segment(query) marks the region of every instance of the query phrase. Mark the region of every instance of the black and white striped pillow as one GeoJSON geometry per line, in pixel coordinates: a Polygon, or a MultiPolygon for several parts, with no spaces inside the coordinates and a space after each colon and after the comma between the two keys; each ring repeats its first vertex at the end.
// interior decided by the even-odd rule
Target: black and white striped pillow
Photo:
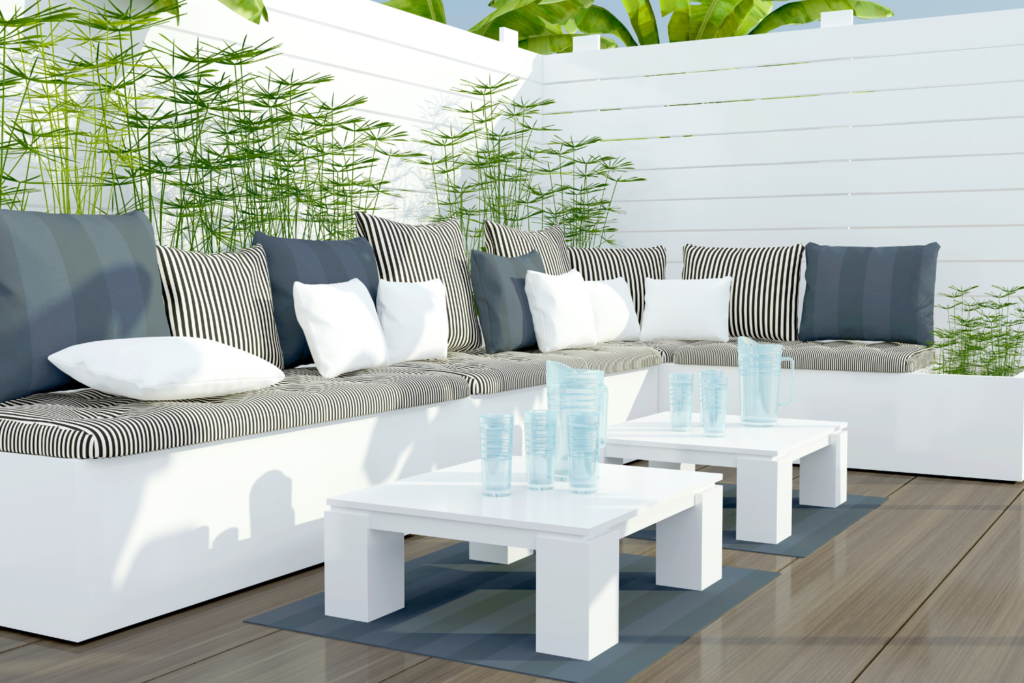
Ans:
{"type": "Polygon", "coordinates": [[[639,320],[642,322],[645,297],[645,278],[664,279],[667,261],[666,249],[662,246],[646,248],[568,248],[568,257],[570,267],[580,272],[584,279],[590,281],[600,281],[623,277],[629,286],[639,320]]]}
{"type": "Polygon", "coordinates": [[[452,219],[438,223],[422,225],[410,225],[356,212],[357,228],[360,235],[368,239],[375,253],[380,279],[393,282],[422,282],[440,278],[446,286],[446,302],[449,332],[448,344],[450,351],[469,351],[477,349],[483,345],[482,334],[474,311],[468,261],[464,239],[458,220],[452,219]]]}
{"type": "Polygon", "coordinates": [[[266,257],[262,247],[257,245],[240,251],[212,254],[198,253],[160,246],[156,247],[165,305],[172,335],[213,340],[243,350],[282,368],[283,355],[273,315],[273,303],[266,257]]]}
{"type": "Polygon", "coordinates": [[[509,227],[490,221],[485,221],[484,227],[487,252],[502,257],[513,258],[525,255],[535,250],[539,253],[544,264],[545,273],[551,275],[562,275],[570,270],[563,228],[557,226],[537,231],[527,231],[509,227]]]}
{"type": "Polygon", "coordinates": [[[745,336],[765,341],[794,341],[798,339],[798,302],[800,273],[805,247],[801,244],[785,247],[757,248],[719,248],[688,245],[684,247],[683,279],[703,279],[733,276],[730,304],[729,333],[731,337],[745,336]]]}

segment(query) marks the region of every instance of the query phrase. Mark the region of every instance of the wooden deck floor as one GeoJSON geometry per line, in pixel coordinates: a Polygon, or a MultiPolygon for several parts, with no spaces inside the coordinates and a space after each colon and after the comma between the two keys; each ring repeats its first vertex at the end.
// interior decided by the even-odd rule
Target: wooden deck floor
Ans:
{"type": "MultiPolygon", "coordinates": [[[[724,564],[781,572],[779,578],[634,678],[632,683],[703,682],[742,683],[795,682],[821,683],[938,682],[1004,683],[1024,680],[1024,505],[1022,485],[850,472],[849,493],[890,497],[888,502],[809,557],[797,559],[725,550],[724,564]]],[[[242,620],[323,590],[322,567],[291,576],[77,646],[0,629],[0,681],[63,683],[219,682],[356,683],[523,683],[540,679],[463,664],[244,624],[242,620]]],[[[406,544],[407,559],[447,546],[449,541],[410,536],[406,544]]],[[[626,539],[622,551],[654,555],[653,542],[626,539]]],[[[735,472],[722,469],[729,482],[735,472]]]]}

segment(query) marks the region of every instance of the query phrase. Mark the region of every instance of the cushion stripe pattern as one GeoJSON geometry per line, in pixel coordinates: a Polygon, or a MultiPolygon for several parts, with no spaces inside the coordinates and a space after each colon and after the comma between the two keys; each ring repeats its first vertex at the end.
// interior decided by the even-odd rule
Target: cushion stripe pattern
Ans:
{"type": "Polygon", "coordinates": [[[629,286],[639,320],[642,324],[645,296],[645,278],[664,279],[667,265],[667,253],[663,246],[648,248],[568,248],[568,257],[571,268],[578,270],[586,281],[600,281],[623,277],[629,286]]]}
{"type": "Polygon", "coordinates": [[[157,245],[157,256],[163,287],[163,295],[172,335],[179,337],[194,337],[212,340],[246,351],[283,369],[283,355],[274,317],[273,302],[266,258],[263,248],[259,245],[232,252],[212,254],[192,252],[157,245]]]}
{"type": "MultiPolygon", "coordinates": [[[[783,355],[793,358],[796,369],[809,370],[882,373],[912,373],[923,369],[935,362],[935,351],[931,347],[893,342],[873,343],[851,341],[803,342],[781,342],[784,349],[783,355]]],[[[683,365],[738,367],[737,343],[733,340],[727,343],[704,341],[692,342],[652,342],[656,344],[676,344],[671,361],[683,365]]],[[[788,362],[782,366],[788,369],[788,362]]]]}
{"type": "Polygon", "coordinates": [[[285,380],[267,389],[214,398],[159,402],[142,402],[93,390],[40,394],[0,404],[0,451],[65,458],[89,459],[108,458],[193,445],[323,423],[465,398],[470,396],[465,381],[455,375],[394,366],[355,372],[329,379],[322,378],[314,367],[285,370],[285,380]]]}
{"type": "Polygon", "coordinates": [[[541,255],[546,275],[562,275],[570,270],[563,229],[559,225],[537,231],[528,231],[510,227],[490,221],[485,221],[484,227],[487,252],[499,256],[510,258],[522,256],[535,250],[541,255]]]}
{"type": "Polygon", "coordinates": [[[449,351],[471,351],[483,346],[483,337],[474,311],[467,252],[462,232],[457,218],[438,223],[414,226],[357,212],[357,227],[360,235],[368,239],[375,253],[380,280],[411,283],[441,279],[446,288],[446,303],[449,331],[449,351]]]}
{"type": "Polygon", "coordinates": [[[704,279],[731,276],[733,280],[730,301],[729,332],[731,337],[745,336],[750,338],[773,341],[794,341],[798,339],[797,314],[800,274],[804,250],[804,245],[766,248],[717,248],[685,245],[683,279],[704,279]]]}

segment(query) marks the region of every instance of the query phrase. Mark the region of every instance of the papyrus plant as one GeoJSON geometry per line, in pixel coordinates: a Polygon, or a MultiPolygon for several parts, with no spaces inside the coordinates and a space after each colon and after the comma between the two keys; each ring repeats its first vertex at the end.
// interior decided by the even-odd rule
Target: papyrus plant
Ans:
{"type": "Polygon", "coordinates": [[[997,287],[985,298],[974,295],[975,287],[963,288],[951,287],[949,293],[943,295],[950,303],[938,306],[948,312],[948,328],[935,330],[935,347],[939,352],[938,371],[944,374],[1014,376],[1024,371],[1024,309],[1020,297],[1024,287],[997,287]]]}

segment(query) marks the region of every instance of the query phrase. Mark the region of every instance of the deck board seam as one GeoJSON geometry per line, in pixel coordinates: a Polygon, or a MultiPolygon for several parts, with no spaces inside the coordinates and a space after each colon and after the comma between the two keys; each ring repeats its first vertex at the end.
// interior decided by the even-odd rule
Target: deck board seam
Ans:
{"type": "Polygon", "coordinates": [[[1006,513],[1009,509],[1024,493],[1022,490],[1009,502],[986,529],[982,532],[971,546],[946,574],[942,578],[899,627],[894,632],[863,668],[857,674],[849,683],[856,683],[879,656],[892,642],[951,575],[957,568],[1006,513]]]}
{"type": "Polygon", "coordinates": [[[283,631],[280,629],[271,629],[268,627],[269,632],[265,634],[238,644],[216,653],[188,663],[175,669],[160,674],[151,678],[141,679],[139,683],[147,683],[154,681],[195,665],[218,657],[226,653],[272,635],[283,631]]]}

